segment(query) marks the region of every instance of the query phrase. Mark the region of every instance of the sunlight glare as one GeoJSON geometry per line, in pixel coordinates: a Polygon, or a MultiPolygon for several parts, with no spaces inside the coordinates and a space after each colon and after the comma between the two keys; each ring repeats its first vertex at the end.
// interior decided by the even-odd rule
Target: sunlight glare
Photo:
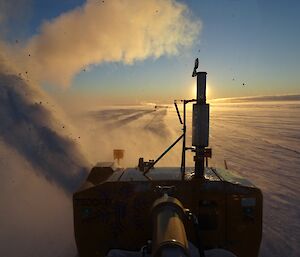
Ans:
{"type": "MultiPolygon", "coordinates": [[[[196,82],[193,82],[191,89],[192,89],[191,92],[191,98],[195,99],[197,96],[197,86],[196,82]]],[[[210,99],[211,95],[211,87],[209,83],[207,83],[206,88],[206,98],[209,99],[210,99]]]]}

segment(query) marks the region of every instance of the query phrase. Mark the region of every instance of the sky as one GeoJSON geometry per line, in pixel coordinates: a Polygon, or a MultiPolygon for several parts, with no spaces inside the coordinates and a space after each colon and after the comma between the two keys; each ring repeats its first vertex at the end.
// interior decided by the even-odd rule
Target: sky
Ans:
{"type": "MultiPolygon", "coordinates": [[[[66,70],[70,78],[63,81],[54,79],[56,70],[40,78],[40,83],[44,89],[53,95],[63,98],[69,96],[99,98],[107,103],[170,102],[176,98],[193,98],[195,82],[191,76],[195,57],[199,58],[199,70],[208,72],[208,99],[218,98],[269,95],[300,94],[299,76],[300,62],[300,16],[300,2],[295,0],[282,1],[258,0],[179,0],[166,2],[181,3],[186,7],[183,20],[175,17],[177,38],[169,46],[162,50],[153,43],[149,54],[133,53],[131,48],[123,51],[135,55],[129,61],[127,57],[102,57],[92,61],[92,52],[89,60],[84,59],[71,70],[66,70]],[[183,21],[187,25],[182,33],[180,23],[183,21]],[[191,40],[183,41],[190,36],[191,40]]],[[[30,0],[8,1],[0,0],[0,18],[2,39],[9,45],[19,44],[28,46],[37,46],[50,55],[44,55],[44,61],[50,59],[52,52],[47,47],[50,32],[44,25],[48,23],[54,23],[57,18],[63,23],[68,13],[85,5],[87,1],[79,0],[30,0]]],[[[126,33],[126,28],[114,21],[119,9],[106,9],[115,11],[110,18],[108,14],[103,24],[96,24],[104,20],[95,18],[95,22],[83,18],[88,26],[79,27],[82,20],[78,19],[73,27],[62,27],[73,29],[76,25],[82,33],[71,42],[74,47],[85,38],[85,29],[90,31],[90,26],[95,26],[99,36],[106,33],[111,38],[110,48],[116,44],[118,36],[109,32],[109,28],[120,33],[126,33]]],[[[160,18],[156,21],[165,23],[164,31],[170,33],[166,37],[172,37],[172,29],[166,27],[171,26],[166,20],[173,17],[167,10],[176,12],[179,8],[164,9],[163,1],[155,0],[158,5],[156,12],[161,12],[166,19],[160,18]]],[[[122,9],[125,19],[133,19],[144,11],[141,5],[136,13],[133,9],[134,1],[129,1],[127,6],[122,9]]],[[[144,39],[141,44],[148,44],[147,40],[164,44],[168,42],[167,38],[161,38],[163,33],[151,33],[151,37],[144,39]]],[[[76,50],[69,62],[62,64],[63,69],[86,53],[76,50]]],[[[156,24],[152,16],[147,20],[139,19],[140,23],[156,24]]],[[[96,3],[103,6],[111,4],[114,0],[104,0],[96,3]]],[[[149,25],[149,27],[143,26],[136,28],[154,30],[160,25],[149,25]]],[[[59,44],[61,35],[57,35],[55,43],[59,44]]],[[[135,35],[135,31],[129,29],[127,34],[135,35]]],[[[95,37],[87,37],[86,41],[93,41],[95,37]]],[[[110,52],[101,45],[103,53],[110,52]]],[[[43,68],[52,71],[52,65],[43,68]]],[[[35,74],[43,73],[40,68],[35,74]]],[[[95,16],[87,15],[91,20],[95,16]]],[[[95,43],[92,49],[98,49],[95,43]]],[[[68,55],[60,59],[68,59],[68,55]]]]}

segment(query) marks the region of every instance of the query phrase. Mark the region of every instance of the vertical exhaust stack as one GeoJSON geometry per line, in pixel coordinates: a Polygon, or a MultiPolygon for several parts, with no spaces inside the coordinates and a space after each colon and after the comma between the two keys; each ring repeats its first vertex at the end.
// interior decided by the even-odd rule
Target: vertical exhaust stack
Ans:
{"type": "Polygon", "coordinates": [[[195,178],[204,178],[205,152],[205,147],[207,147],[209,142],[209,104],[206,103],[206,78],[207,72],[197,72],[196,70],[198,67],[198,57],[195,62],[194,72],[193,73],[193,77],[197,76],[197,97],[196,102],[193,106],[192,137],[192,145],[195,146],[195,154],[194,158],[195,166],[195,178]]]}

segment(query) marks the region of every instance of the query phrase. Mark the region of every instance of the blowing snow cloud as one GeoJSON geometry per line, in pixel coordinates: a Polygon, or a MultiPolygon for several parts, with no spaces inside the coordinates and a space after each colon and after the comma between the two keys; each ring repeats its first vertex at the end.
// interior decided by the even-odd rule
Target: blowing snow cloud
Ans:
{"type": "Polygon", "coordinates": [[[53,123],[56,121],[47,108],[40,103],[34,102],[35,95],[37,94],[25,81],[17,76],[5,74],[0,71],[0,115],[1,119],[0,128],[0,140],[11,146],[33,166],[39,170],[39,174],[52,182],[56,183],[67,191],[72,192],[79,185],[86,174],[85,168],[86,163],[75,143],[70,139],[58,133],[54,128],[53,123]]]}
{"type": "Polygon", "coordinates": [[[41,82],[46,81],[56,85],[67,87],[70,83],[73,76],[87,66],[104,62],[121,62],[128,64],[151,57],[157,58],[163,55],[169,55],[176,54],[180,48],[191,44],[199,31],[200,23],[193,21],[188,17],[189,13],[186,6],[173,0],[151,0],[123,0],[105,1],[87,0],[84,5],[62,14],[54,19],[43,23],[38,34],[29,39],[24,46],[19,47],[19,49],[11,48],[10,51],[21,68],[29,72],[36,79],[41,82]]]}

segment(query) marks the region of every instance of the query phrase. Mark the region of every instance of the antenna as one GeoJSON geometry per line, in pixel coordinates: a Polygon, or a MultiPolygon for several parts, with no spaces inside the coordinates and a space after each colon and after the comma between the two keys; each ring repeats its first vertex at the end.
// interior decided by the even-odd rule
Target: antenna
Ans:
{"type": "Polygon", "coordinates": [[[197,75],[197,71],[196,71],[198,68],[199,64],[199,60],[197,57],[195,60],[193,74],[192,72],[192,77],[198,76],[197,75]]]}

